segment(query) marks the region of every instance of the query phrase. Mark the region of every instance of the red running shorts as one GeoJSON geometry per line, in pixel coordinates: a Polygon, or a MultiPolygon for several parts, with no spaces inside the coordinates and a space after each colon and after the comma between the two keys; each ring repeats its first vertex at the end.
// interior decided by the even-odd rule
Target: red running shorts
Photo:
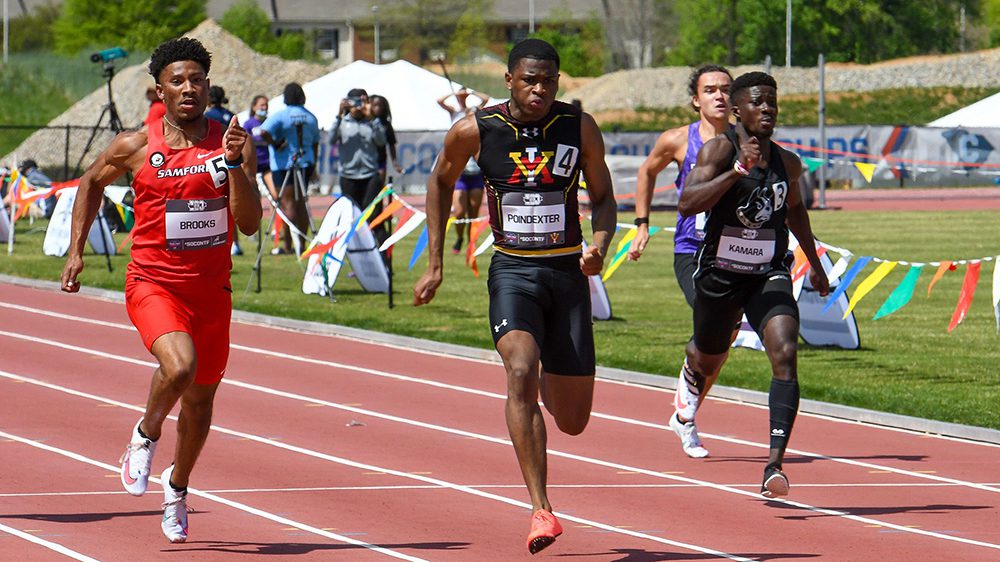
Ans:
{"type": "Polygon", "coordinates": [[[176,285],[166,286],[141,276],[129,273],[126,282],[126,309],[130,319],[138,331],[146,348],[151,351],[152,345],[160,336],[172,332],[184,332],[191,336],[194,344],[197,360],[195,384],[216,384],[223,378],[228,360],[232,303],[232,293],[228,283],[205,284],[201,283],[193,287],[179,289],[176,285]]]}

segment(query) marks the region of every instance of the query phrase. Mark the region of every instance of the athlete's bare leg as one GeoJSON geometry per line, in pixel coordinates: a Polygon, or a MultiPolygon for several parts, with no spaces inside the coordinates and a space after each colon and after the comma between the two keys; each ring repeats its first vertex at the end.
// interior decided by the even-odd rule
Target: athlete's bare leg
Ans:
{"type": "Polygon", "coordinates": [[[474,219],[478,217],[482,202],[483,196],[483,189],[470,189],[468,192],[468,206],[466,214],[466,217],[470,219],[474,219]]]}
{"type": "MultiPolygon", "coordinates": [[[[452,203],[453,213],[453,217],[459,221],[467,218],[469,209],[469,191],[455,189],[452,203]]],[[[460,249],[459,247],[464,239],[464,236],[467,226],[465,222],[456,222],[454,225],[457,237],[457,243],[455,247],[460,249]]]]}
{"type": "Polygon", "coordinates": [[[546,459],[546,430],[542,413],[538,403],[540,350],[531,334],[518,330],[513,330],[504,335],[497,343],[497,349],[502,358],[507,374],[507,395],[505,410],[507,426],[534,511],[539,509],[552,510],[546,491],[547,464],[546,459]]]}
{"type": "Polygon", "coordinates": [[[178,435],[174,461],[174,469],[171,475],[171,484],[176,487],[183,488],[187,487],[190,474],[201,451],[206,441],[211,425],[214,397],[219,383],[205,385],[201,384],[192,384],[184,394],[181,400],[181,407],[178,419],[177,430],[178,435]]]}
{"type": "Polygon", "coordinates": [[[160,365],[154,372],[147,401],[146,410],[140,428],[147,437],[154,441],[160,438],[163,423],[176,403],[194,381],[197,363],[195,348],[190,335],[184,332],[170,332],[157,338],[151,347],[152,354],[156,357],[160,365]]]}
{"type": "Polygon", "coordinates": [[[555,375],[547,372],[541,372],[540,389],[543,403],[555,420],[559,429],[563,432],[570,435],[578,435],[583,431],[588,423],[592,408],[594,385],[594,375],[582,376],[555,375]]]}

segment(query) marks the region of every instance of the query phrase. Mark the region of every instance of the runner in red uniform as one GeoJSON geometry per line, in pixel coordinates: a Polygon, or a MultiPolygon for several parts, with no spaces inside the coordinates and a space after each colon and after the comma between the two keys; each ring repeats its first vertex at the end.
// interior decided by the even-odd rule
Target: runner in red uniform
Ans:
{"type": "Polygon", "coordinates": [[[162,531],[171,542],[185,542],[188,533],[186,495],[189,477],[210,428],[214,396],[228,360],[231,309],[230,250],[234,225],[247,236],[258,230],[262,211],[254,177],[256,167],[254,146],[234,117],[226,130],[204,117],[208,96],[211,56],[196,39],[182,38],[162,43],[152,55],[149,70],[155,80],[157,94],[166,104],[166,115],[138,130],[120,133],[82,176],[73,212],[72,241],[61,279],[63,291],[78,292],[85,238],[100,206],[104,187],[128,172],[134,175],[135,207],[132,256],[126,275],[126,308],[144,343],[157,360],[144,416],[136,424],[122,460],[121,482],[130,494],[140,496],[146,491],[152,459],[164,420],[177,402],[181,400],[177,446],[172,464],[161,473],[164,495],[162,531]]]}

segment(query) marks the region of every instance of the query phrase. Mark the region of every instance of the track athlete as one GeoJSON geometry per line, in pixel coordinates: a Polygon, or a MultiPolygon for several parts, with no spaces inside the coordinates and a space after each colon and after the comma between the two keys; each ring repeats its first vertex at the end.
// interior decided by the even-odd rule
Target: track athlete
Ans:
{"type": "Polygon", "coordinates": [[[429,179],[427,195],[429,266],[414,288],[414,305],[430,303],[442,281],[444,232],[453,186],[469,158],[475,156],[484,173],[495,252],[489,269],[490,329],[506,370],[508,392],[505,410],[508,429],[534,511],[526,546],[533,555],[549,545],[563,532],[546,494],[546,427],[537,401],[539,394],[560,430],[573,436],[583,431],[589,419],[593,397],[595,366],[591,308],[587,276],[600,273],[616,225],[616,207],[601,134],[593,117],[555,99],[559,83],[559,56],[551,45],[539,39],[527,39],[514,46],[509,55],[506,82],[511,100],[482,110],[456,123],[446,135],[444,149],[429,179]],[[592,208],[593,244],[583,251],[577,194],[581,172],[587,177],[592,208]]]}
{"type": "Polygon", "coordinates": [[[809,220],[797,183],[803,169],[799,157],[770,141],[778,119],[777,84],[769,74],[753,72],[738,77],[731,85],[732,110],[738,121],[735,128],[704,144],[679,200],[679,211],[687,217],[709,210],[703,243],[698,253],[695,285],[693,345],[687,347],[687,365],[695,379],[715,378],[728,356],[732,327],[744,313],[764,344],[773,371],[769,395],[770,427],[770,449],[761,489],[762,495],[769,498],[787,495],[790,483],[782,470],[783,456],[796,418],[800,395],[797,377],[797,343],[799,332],[799,316],[786,259],[789,228],[798,239],[810,265],[810,282],[822,296],[829,292],[829,283],[815,248],[809,220]]]}
{"type": "Polygon", "coordinates": [[[134,174],[135,208],[132,255],[126,274],[126,309],[147,348],[160,364],[154,372],[144,416],[136,423],[122,459],[121,480],[127,492],[138,497],[146,492],[153,454],[165,419],[178,400],[181,404],[177,426],[178,438],[173,463],[160,474],[164,493],[162,531],[170,542],[184,542],[188,535],[186,496],[190,474],[209,433],[214,397],[228,360],[231,310],[230,253],[234,225],[247,236],[259,228],[262,211],[254,177],[256,167],[254,146],[234,116],[226,128],[204,116],[208,99],[211,56],[197,39],[181,38],[162,43],[151,56],[149,71],[156,82],[156,93],[166,104],[166,115],[139,130],[120,133],[82,176],[73,212],[71,247],[61,278],[62,290],[72,293],[80,289],[78,278],[84,267],[82,256],[87,235],[100,205],[104,187],[127,172],[134,174]]]}
{"type": "MultiPolygon", "coordinates": [[[[678,164],[678,175],[675,181],[679,196],[683,193],[685,181],[695,164],[698,152],[704,143],[729,129],[730,103],[729,93],[732,77],[726,68],[716,65],[705,65],[696,69],[691,75],[688,88],[692,106],[699,114],[700,119],[688,125],[668,130],[661,134],[649,155],[640,167],[637,180],[636,207],[636,235],[632,242],[628,256],[632,261],[640,258],[649,240],[649,218],[656,177],[671,161],[678,164]]],[[[695,423],[695,414],[717,378],[696,379],[685,361],[679,374],[673,412],[668,423],[681,440],[683,452],[694,458],[705,458],[710,454],[700,440],[695,423]]],[[[695,216],[684,216],[678,213],[674,238],[674,271],[676,279],[689,306],[693,306],[695,293],[694,288],[695,255],[704,237],[705,213],[700,213],[695,216]]]]}

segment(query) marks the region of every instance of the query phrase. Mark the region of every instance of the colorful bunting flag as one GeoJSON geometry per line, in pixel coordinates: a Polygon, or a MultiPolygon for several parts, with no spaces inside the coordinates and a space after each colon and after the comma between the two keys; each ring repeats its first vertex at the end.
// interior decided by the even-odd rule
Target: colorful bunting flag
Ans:
{"type": "Polygon", "coordinates": [[[419,257],[426,247],[428,242],[428,231],[426,223],[416,243],[409,264],[408,269],[412,269],[418,260],[419,257]]]}
{"type": "Polygon", "coordinates": [[[406,209],[400,216],[398,225],[391,236],[380,246],[379,250],[384,251],[388,250],[400,240],[409,234],[424,222],[426,215],[422,212],[406,209]]]}
{"type": "Polygon", "coordinates": [[[895,261],[881,262],[878,267],[859,285],[854,295],[850,300],[849,305],[842,318],[845,319],[849,316],[857,304],[894,269],[898,262],[895,261]]]}
{"type": "Polygon", "coordinates": [[[809,172],[813,172],[821,166],[822,166],[823,162],[822,158],[808,157],[803,157],[802,160],[806,165],[809,172]]]}
{"type": "Polygon", "coordinates": [[[927,293],[928,297],[930,296],[933,287],[942,277],[947,271],[955,269],[955,267],[952,261],[946,261],[941,262],[939,267],[931,281],[929,285],[927,293]]]}
{"type": "Polygon", "coordinates": [[[925,265],[921,264],[919,265],[912,265],[903,280],[889,296],[875,315],[873,319],[876,320],[889,315],[897,311],[907,304],[911,299],[918,279],[925,265]]]}
{"type": "Polygon", "coordinates": [[[971,304],[974,295],[980,272],[981,264],[980,260],[973,260],[967,264],[967,269],[956,308],[948,327],[948,332],[951,333],[957,325],[963,321],[971,304]]]}
{"type": "Polygon", "coordinates": [[[830,296],[827,297],[827,302],[822,311],[823,315],[827,312],[839,298],[839,297],[845,293],[850,285],[861,270],[872,260],[872,256],[862,256],[855,263],[844,275],[840,282],[830,296]]]}
{"type": "Polygon", "coordinates": [[[616,253],[602,278],[602,281],[606,282],[615,272],[625,260],[631,241],[635,238],[637,231],[635,228],[631,228],[628,233],[624,236],[618,244],[616,251],[616,253]]]}
{"type": "Polygon", "coordinates": [[[403,207],[403,203],[401,199],[395,199],[391,204],[386,205],[382,212],[375,219],[369,223],[369,230],[373,230],[380,224],[393,215],[398,210],[403,207]]]}
{"type": "Polygon", "coordinates": [[[855,162],[854,164],[869,184],[872,181],[873,175],[876,168],[875,164],[859,162],[855,162]]]}

